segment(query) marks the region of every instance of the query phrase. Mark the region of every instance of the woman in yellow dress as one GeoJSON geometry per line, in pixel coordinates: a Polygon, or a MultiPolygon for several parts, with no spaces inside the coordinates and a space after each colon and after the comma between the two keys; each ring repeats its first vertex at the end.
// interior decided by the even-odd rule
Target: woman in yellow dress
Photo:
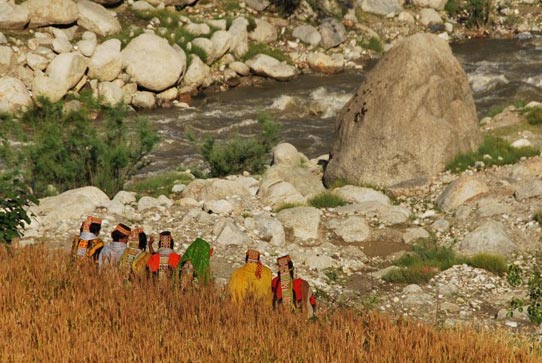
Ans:
{"type": "Polygon", "coordinates": [[[260,253],[256,250],[250,249],[246,252],[245,265],[235,270],[230,279],[228,285],[228,291],[234,302],[241,304],[245,302],[247,297],[250,296],[267,304],[272,305],[272,292],[271,288],[272,274],[271,270],[260,262],[260,253]]]}

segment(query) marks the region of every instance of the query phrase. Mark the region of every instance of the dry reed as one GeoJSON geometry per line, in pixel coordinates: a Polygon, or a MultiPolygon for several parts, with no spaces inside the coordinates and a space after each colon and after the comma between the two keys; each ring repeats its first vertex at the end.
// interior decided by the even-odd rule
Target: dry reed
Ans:
{"type": "Polygon", "coordinates": [[[11,256],[0,257],[2,268],[0,272],[0,362],[159,362],[374,362],[378,363],[501,362],[537,362],[541,359],[530,355],[525,347],[518,347],[498,339],[495,335],[467,330],[456,331],[440,330],[410,321],[392,320],[383,315],[349,309],[321,312],[318,320],[308,322],[299,314],[279,314],[268,308],[254,305],[234,306],[217,288],[183,293],[166,285],[144,281],[127,284],[113,271],[98,274],[93,266],[73,263],[64,253],[40,247],[20,249],[11,256]]]}

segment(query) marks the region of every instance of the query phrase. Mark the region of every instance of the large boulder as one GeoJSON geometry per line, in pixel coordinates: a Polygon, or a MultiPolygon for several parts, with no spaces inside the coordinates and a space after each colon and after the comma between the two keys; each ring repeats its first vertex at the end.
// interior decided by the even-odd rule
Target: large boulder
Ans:
{"type": "Polygon", "coordinates": [[[8,2],[0,2],[0,29],[11,29],[18,30],[23,29],[30,20],[29,15],[28,9],[20,5],[13,4],[8,2]]]}
{"type": "Polygon", "coordinates": [[[266,76],[275,79],[283,81],[289,80],[295,77],[297,74],[296,68],[290,65],[281,62],[275,58],[272,57],[265,54],[258,54],[246,62],[250,69],[256,74],[266,76]]]}
{"type": "Polygon", "coordinates": [[[322,39],[321,35],[316,28],[311,25],[300,25],[294,29],[292,35],[296,38],[300,40],[305,43],[315,46],[319,45],[322,39]]]}
{"type": "Polygon", "coordinates": [[[248,49],[248,32],[247,28],[249,24],[247,20],[243,17],[237,17],[232,23],[228,31],[231,35],[232,42],[230,48],[230,50],[233,54],[238,59],[242,57],[247,53],[248,49]]]}
{"type": "Polygon", "coordinates": [[[255,19],[256,27],[249,35],[249,38],[256,42],[265,43],[269,43],[275,41],[277,38],[277,31],[275,27],[271,24],[265,21],[260,19],[255,19]]]}
{"type": "Polygon", "coordinates": [[[284,227],[291,230],[294,237],[304,240],[316,239],[318,237],[318,233],[321,216],[321,212],[319,209],[311,207],[296,207],[294,208],[287,209],[280,211],[277,215],[277,219],[282,223],[284,227]]]}
{"type": "Polygon", "coordinates": [[[0,78],[0,113],[14,113],[32,105],[32,100],[28,91],[23,82],[13,77],[6,76],[0,78]]]}
{"type": "Polygon", "coordinates": [[[332,18],[323,20],[319,27],[319,31],[321,35],[322,39],[322,46],[326,49],[336,47],[342,43],[346,40],[346,30],[343,24],[332,18]]]}
{"type": "Polygon", "coordinates": [[[97,46],[93,54],[89,64],[89,71],[88,73],[89,77],[103,81],[112,81],[118,76],[122,69],[121,50],[121,42],[117,39],[111,39],[97,46]]]}
{"type": "Polygon", "coordinates": [[[7,75],[14,65],[16,61],[15,53],[13,51],[10,46],[0,46],[0,76],[7,75]]]}
{"type": "Polygon", "coordinates": [[[430,8],[438,10],[443,10],[447,2],[447,0],[413,0],[413,4],[419,7],[426,8],[430,8]]]}
{"type": "Polygon", "coordinates": [[[466,235],[458,248],[465,254],[470,255],[481,253],[487,253],[503,255],[508,255],[517,250],[517,247],[507,234],[505,227],[502,223],[494,221],[489,221],[466,235]]]}
{"type": "Polygon", "coordinates": [[[66,94],[67,90],[63,85],[59,83],[54,79],[43,74],[44,73],[40,73],[35,76],[32,82],[32,96],[34,101],[37,102],[40,97],[44,97],[48,99],[52,102],[56,102],[62,99],[66,94]]]}
{"type": "Polygon", "coordinates": [[[457,208],[462,205],[470,199],[482,194],[487,193],[489,189],[485,182],[473,176],[462,176],[447,187],[437,199],[437,204],[443,211],[449,211],[457,208]]]}
{"type": "Polygon", "coordinates": [[[475,107],[467,77],[445,41],[432,34],[417,34],[402,41],[383,56],[379,62],[367,75],[366,79],[353,97],[338,114],[336,125],[336,137],[331,153],[331,157],[324,176],[327,185],[342,179],[354,184],[368,184],[382,186],[390,186],[404,182],[426,180],[444,169],[446,164],[458,154],[475,150],[481,140],[475,107]]]}
{"type": "Polygon", "coordinates": [[[192,60],[184,76],[182,81],[183,85],[188,86],[194,87],[196,88],[200,86],[210,74],[210,67],[201,60],[197,55],[193,54],[192,56],[192,60]]]}
{"type": "Polygon", "coordinates": [[[385,16],[392,13],[397,14],[403,10],[402,6],[403,0],[361,0],[361,6],[362,10],[366,12],[385,16]]]}
{"type": "Polygon", "coordinates": [[[111,35],[120,32],[121,28],[119,21],[106,9],[102,5],[86,0],[79,0],[77,4],[79,12],[78,24],[84,28],[97,34],[103,36],[111,35]]]}
{"type": "Polygon", "coordinates": [[[172,48],[166,40],[156,35],[149,33],[143,33],[131,41],[122,52],[122,61],[127,73],[134,78],[138,85],[153,91],[162,91],[176,84],[179,78],[186,68],[186,56],[182,50],[172,48]]]}
{"type": "Polygon", "coordinates": [[[87,70],[88,62],[86,59],[77,52],[72,52],[68,53],[63,53],[56,56],[47,67],[46,74],[60,86],[66,90],[69,90],[75,86],[81,79],[87,70]]]}
{"type": "Polygon", "coordinates": [[[79,15],[77,5],[71,0],[28,0],[21,5],[28,9],[30,17],[30,27],[38,27],[50,25],[65,25],[75,23],[79,15]]]}
{"type": "Polygon", "coordinates": [[[235,196],[242,197],[247,197],[251,195],[250,190],[244,185],[238,181],[219,179],[197,179],[190,183],[186,187],[182,192],[182,198],[192,198],[198,201],[202,201],[204,202],[214,200],[227,199],[235,196]]]}

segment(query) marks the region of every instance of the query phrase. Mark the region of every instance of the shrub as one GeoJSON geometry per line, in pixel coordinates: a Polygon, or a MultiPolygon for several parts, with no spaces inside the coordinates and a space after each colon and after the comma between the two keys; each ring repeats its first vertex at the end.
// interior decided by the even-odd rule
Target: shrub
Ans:
{"type": "Polygon", "coordinates": [[[492,5],[492,0],[468,0],[466,4],[466,9],[469,14],[466,22],[467,26],[472,27],[480,27],[484,26],[489,25],[491,21],[492,5]]]}
{"type": "Polygon", "coordinates": [[[539,210],[535,212],[533,216],[533,220],[539,223],[540,224],[542,224],[542,210],[539,210]]]}
{"type": "Polygon", "coordinates": [[[0,174],[0,243],[10,243],[14,238],[22,236],[20,230],[26,223],[30,223],[29,215],[26,208],[33,203],[38,203],[38,201],[33,195],[30,189],[21,179],[15,175],[7,174],[0,174]]]}
{"type": "Polygon", "coordinates": [[[252,173],[261,173],[270,159],[269,154],[273,146],[278,141],[278,134],[280,130],[280,125],[272,121],[267,113],[261,113],[258,117],[258,124],[260,128],[260,134],[255,137],[246,137],[236,136],[225,142],[218,143],[213,139],[209,138],[205,140],[201,146],[201,153],[205,161],[210,165],[210,177],[219,177],[248,171],[252,173]]]}
{"type": "Polygon", "coordinates": [[[457,14],[459,7],[457,0],[448,0],[445,6],[445,10],[449,15],[453,17],[454,16],[457,14]]]}
{"type": "Polygon", "coordinates": [[[414,284],[427,283],[439,271],[435,267],[427,266],[413,266],[415,267],[402,268],[390,271],[383,276],[383,280],[391,283],[414,284]]]}
{"type": "Polygon", "coordinates": [[[468,259],[467,264],[473,267],[480,268],[498,275],[503,275],[507,271],[507,267],[506,260],[503,256],[497,255],[480,253],[473,256],[468,259]]]}
{"type": "Polygon", "coordinates": [[[309,204],[314,207],[319,208],[332,208],[345,205],[348,203],[344,199],[328,191],[326,191],[315,196],[309,200],[309,204]]]}
{"type": "Polygon", "coordinates": [[[449,171],[458,172],[463,171],[472,166],[474,166],[477,161],[483,161],[485,166],[512,164],[518,161],[523,157],[531,157],[539,154],[538,149],[532,147],[514,148],[509,143],[502,139],[491,135],[486,135],[483,143],[479,147],[477,151],[458,155],[446,167],[449,171]],[[489,158],[484,156],[489,155],[489,158]]]}
{"type": "Polygon", "coordinates": [[[147,195],[155,197],[162,195],[169,195],[174,185],[179,183],[186,184],[190,183],[193,179],[193,177],[186,173],[173,171],[171,172],[163,173],[132,181],[126,185],[124,189],[135,192],[140,195],[147,195]]]}
{"type": "Polygon", "coordinates": [[[125,122],[127,110],[124,106],[102,109],[100,127],[91,121],[88,108],[84,106],[80,111],[64,113],[62,102],[52,103],[45,99],[40,99],[41,107],[31,109],[24,113],[17,125],[19,132],[11,132],[11,137],[24,142],[23,146],[15,150],[4,144],[4,151],[16,156],[9,159],[8,167],[15,169],[23,168],[23,173],[38,197],[47,195],[51,185],[59,192],[87,185],[97,186],[111,196],[123,187],[124,182],[143,165],[143,159],[151,150],[158,140],[158,136],[151,129],[146,120],[138,119],[134,131],[129,131],[125,122]],[[25,133],[22,137],[20,130],[24,129],[25,133]]]}
{"type": "Polygon", "coordinates": [[[366,49],[369,49],[379,53],[383,53],[383,47],[381,42],[379,38],[375,37],[371,37],[367,42],[362,42],[361,41],[360,46],[366,49]]]}
{"type": "Polygon", "coordinates": [[[432,240],[427,239],[415,244],[412,248],[411,252],[400,257],[395,264],[399,266],[408,267],[419,267],[428,266],[438,268],[438,270],[445,270],[456,264],[461,264],[465,262],[465,258],[458,256],[452,248],[448,247],[439,246],[432,240]]]}
{"type": "Polygon", "coordinates": [[[266,44],[262,43],[254,43],[249,45],[249,48],[247,52],[243,57],[243,61],[249,60],[253,57],[258,54],[265,54],[274,58],[282,62],[286,62],[290,64],[292,63],[291,59],[280,50],[275,48],[272,48],[266,44]]]}
{"type": "Polygon", "coordinates": [[[508,268],[507,279],[507,280],[510,284],[511,285],[515,287],[521,286],[523,283],[522,273],[522,269],[517,265],[513,264],[510,264],[508,268]]]}
{"type": "MultiPolygon", "coordinates": [[[[531,322],[538,325],[542,324],[542,279],[541,275],[539,271],[535,271],[529,279],[527,284],[529,292],[529,305],[527,309],[527,314],[531,322]]],[[[513,298],[511,302],[511,312],[508,313],[511,314],[514,309],[518,309],[521,312],[525,303],[522,299],[513,298]]],[[[512,286],[519,286],[522,282],[521,276],[517,279],[517,284],[512,286]]]]}
{"type": "Polygon", "coordinates": [[[288,209],[305,206],[304,205],[303,203],[288,202],[286,203],[282,203],[277,206],[273,209],[273,212],[277,213],[283,210],[288,209]]]}
{"type": "Polygon", "coordinates": [[[536,107],[534,108],[530,108],[525,111],[524,114],[529,124],[534,125],[538,125],[542,124],[542,108],[536,107]]]}

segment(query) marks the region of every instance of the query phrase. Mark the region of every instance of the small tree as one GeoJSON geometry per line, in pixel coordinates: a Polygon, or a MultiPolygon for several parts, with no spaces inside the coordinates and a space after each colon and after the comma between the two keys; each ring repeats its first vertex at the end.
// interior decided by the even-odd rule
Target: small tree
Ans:
{"type": "Polygon", "coordinates": [[[0,174],[0,243],[10,243],[13,239],[22,235],[20,231],[25,223],[30,223],[30,219],[26,208],[33,203],[38,202],[27,185],[24,184],[20,178],[6,174],[0,174]]]}

